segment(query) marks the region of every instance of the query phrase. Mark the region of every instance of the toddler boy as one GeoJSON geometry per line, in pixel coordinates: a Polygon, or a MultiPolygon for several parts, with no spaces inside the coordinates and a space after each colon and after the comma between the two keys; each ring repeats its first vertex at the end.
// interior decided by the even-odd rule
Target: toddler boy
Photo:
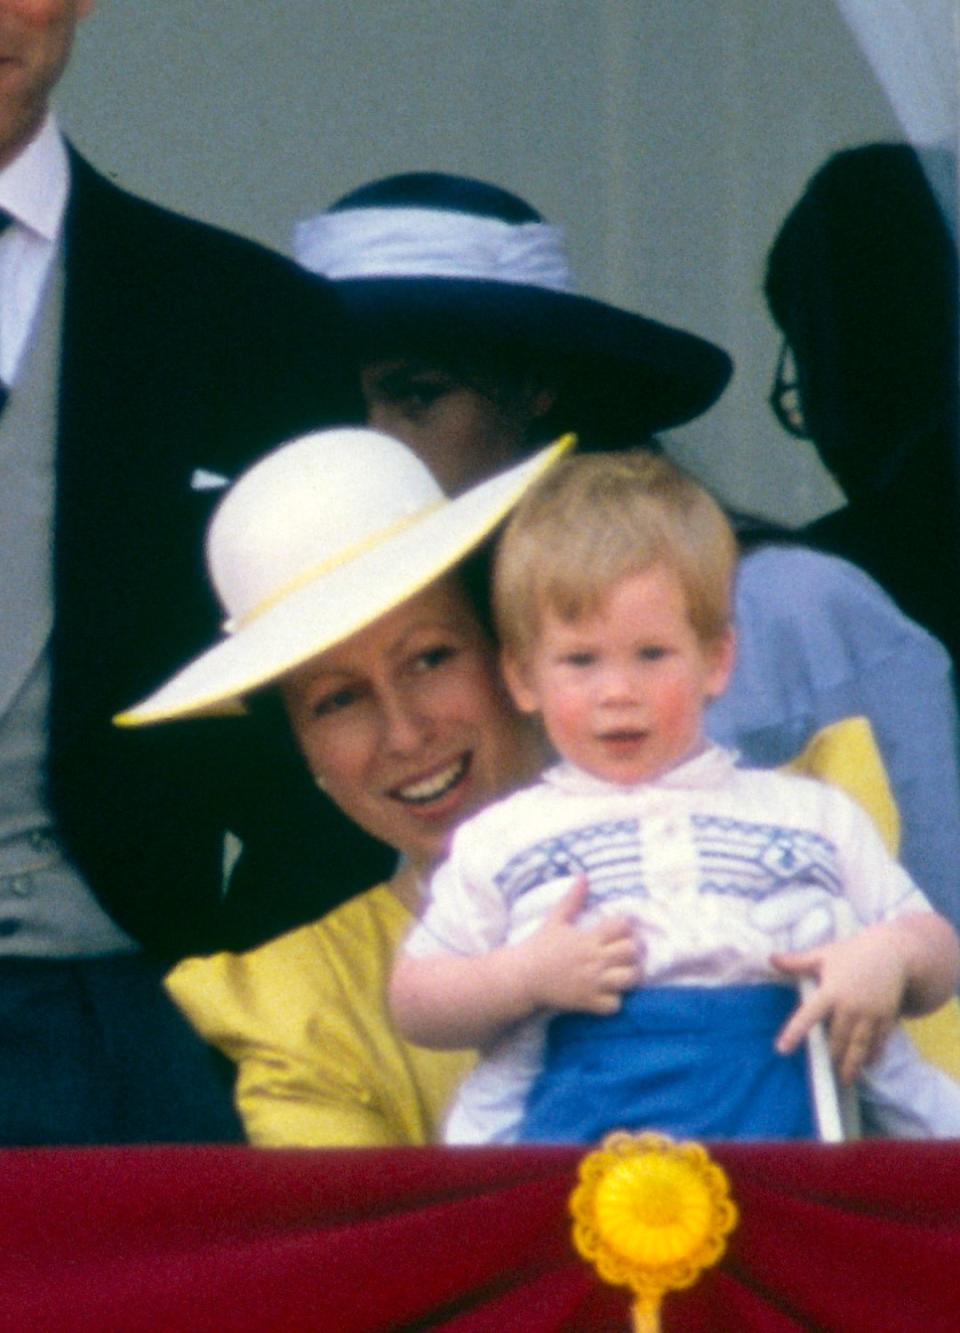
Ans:
{"type": "Polygon", "coordinates": [[[460,1089],[446,1126],[448,1142],[591,1141],[612,1127],[651,1128],[700,1137],[808,1138],[815,1133],[802,1040],[818,1019],[827,1019],[833,1058],[845,1083],[858,1078],[868,1120],[883,1133],[960,1134],[960,1087],[921,1060],[895,1023],[899,1014],[929,1012],[956,989],[960,951],[955,934],[885,849],[868,816],[842,792],[810,779],[736,767],[736,756],[705,740],[703,709],[727,684],[735,657],[730,605],[737,547],[724,514],[704,489],[662,457],[641,451],[565,459],[527,496],[510,521],[498,552],[493,594],[505,679],[519,709],[538,714],[560,760],[535,785],[494,804],[462,825],[434,879],[424,916],[408,940],[390,983],[394,1016],[405,1036],[428,1046],[480,1046],[484,1056],[460,1089]],[[817,985],[799,1004],[794,981],[808,975],[817,985]]]}

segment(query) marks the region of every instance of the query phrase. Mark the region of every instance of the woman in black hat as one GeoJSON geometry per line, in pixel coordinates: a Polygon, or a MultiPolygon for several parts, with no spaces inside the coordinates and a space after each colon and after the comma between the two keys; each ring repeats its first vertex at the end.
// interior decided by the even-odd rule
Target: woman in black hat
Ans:
{"type": "MultiPolygon", "coordinates": [[[[454,492],[561,431],[576,430],[584,447],[651,445],[654,432],[682,424],[707,410],[719,398],[733,370],[727,353],[694,335],[576,293],[565,261],[562,233],[520,198],[485,182],[439,173],[416,173],[381,179],[352,191],[323,213],[296,226],[293,248],[301,264],[333,279],[356,328],[370,422],[408,442],[454,492]]],[[[957,761],[957,718],[948,656],[938,643],[906,617],[870,578],[843,560],[780,542],[748,550],[741,563],[737,596],[738,666],[726,695],[714,705],[707,723],[715,740],[738,748],[751,764],[774,765],[791,760],[819,730],[847,716],[868,717],[890,774],[903,825],[901,858],[941,912],[960,925],[960,779],[957,761]]]]}
{"type": "Polygon", "coordinates": [[[371,424],[399,436],[422,454],[441,479],[466,484],[561,432],[576,431],[582,447],[619,447],[692,419],[715,403],[730,379],[733,364],[725,352],[700,337],[574,292],[561,232],[521,199],[491,184],[438,173],[414,173],[375,182],[349,193],[323,213],[296,226],[295,254],[303,266],[332,275],[358,335],[371,424]]]}

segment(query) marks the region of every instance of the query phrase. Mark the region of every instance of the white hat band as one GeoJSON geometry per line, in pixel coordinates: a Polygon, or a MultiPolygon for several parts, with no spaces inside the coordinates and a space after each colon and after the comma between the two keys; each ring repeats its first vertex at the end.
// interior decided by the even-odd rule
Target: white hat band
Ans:
{"type": "Polygon", "coordinates": [[[566,293],[573,292],[562,229],[542,222],[516,224],[465,213],[412,208],[357,208],[325,213],[295,224],[293,243],[294,254],[300,265],[334,280],[365,278],[413,277],[462,278],[528,285],[566,293]]]}

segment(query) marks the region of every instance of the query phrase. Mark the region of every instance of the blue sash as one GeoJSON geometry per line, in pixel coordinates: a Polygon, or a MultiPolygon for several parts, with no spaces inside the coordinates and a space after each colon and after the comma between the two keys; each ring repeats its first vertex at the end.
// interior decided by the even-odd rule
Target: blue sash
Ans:
{"type": "Polygon", "coordinates": [[[759,984],[716,987],[665,986],[640,988],[625,995],[621,1011],[614,1016],[560,1015],[549,1024],[543,1070],[530,1091],[518,1139],[529,1142],[593,1142],[612,1129],[654,1129],[680,1137],[716,1139],[799,1139],[816,1137],[808,1082],[805,1046],[788,1057],[776,1053],[773,1039],[797,1004],[797,990],[781,984],[759,984]]]}

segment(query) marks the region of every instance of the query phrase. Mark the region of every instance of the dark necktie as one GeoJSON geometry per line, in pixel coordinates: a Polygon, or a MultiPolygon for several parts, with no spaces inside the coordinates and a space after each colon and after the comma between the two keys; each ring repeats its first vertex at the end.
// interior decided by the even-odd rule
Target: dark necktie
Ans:
{"type": "MultiPolygon", "coordinates": [[[[0,414],[2,414],[9,396],[9,389],[6,383],[0,380],[0,414]]],[[[0,237],[4,233],[11,223],[13,218],[4,210],[0,209],[0,237]]]]}

